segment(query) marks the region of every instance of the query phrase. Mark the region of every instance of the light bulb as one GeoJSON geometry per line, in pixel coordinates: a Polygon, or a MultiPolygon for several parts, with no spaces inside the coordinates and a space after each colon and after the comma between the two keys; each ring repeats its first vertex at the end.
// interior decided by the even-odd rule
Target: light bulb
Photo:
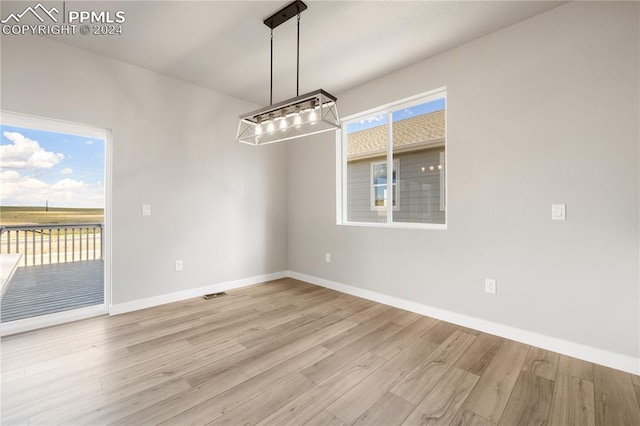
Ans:
{"type": "Polygon", "coordinates": [[[315,111],[316,110],[312,110],[309,114],[309,121],[314,124],[317,119],[317,115],[315,111]]]}
{"type": "Polygon", "coordinates": [[[294,119],[293,123],[296,127],[300,127],[301,123],[302,125],[302,120],[300,114],[301,113],[296,113],[295,117],[294,115],[294,119]]]}
{"type": "Polygon", "coordinates": [[[280,121],[280,123],[279,127],[281,131],[286,131],[288,127],[288,124],[286,118],[283,116],[280,121]]]}
{"type": "Polygon", "coordinates": [[[255,128],[255,135],[257,136],[262,134],[262,128],[261,124],[258,124],[255,128]]]}
{"type": "Polygon", "coordinates": [[[440,165],[437,166],[438,170],[442,170],[442,165],[438,164],[440,165]]]}
{"type": "Polygon", "coordinates": [[[267,131],[272,134],[275,129],[273,122],[274,121],[270,121],[267,126],[267,131]]]}

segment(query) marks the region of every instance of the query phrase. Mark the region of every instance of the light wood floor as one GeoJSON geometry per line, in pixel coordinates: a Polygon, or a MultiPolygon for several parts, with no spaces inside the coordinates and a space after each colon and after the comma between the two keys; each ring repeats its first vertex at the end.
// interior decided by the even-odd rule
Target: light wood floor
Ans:
{"type": "Polygon", "coordinates": [[[460,425],[640,425],[640,377],[621,372],[290,279],[286,279],[229,292],[227,296],[207,301],[199,298],[113,317],[102,317],[2,339],[1,424],[120,424],[127,425],[166,424],[379,425],[407,424],[460,425]]]}

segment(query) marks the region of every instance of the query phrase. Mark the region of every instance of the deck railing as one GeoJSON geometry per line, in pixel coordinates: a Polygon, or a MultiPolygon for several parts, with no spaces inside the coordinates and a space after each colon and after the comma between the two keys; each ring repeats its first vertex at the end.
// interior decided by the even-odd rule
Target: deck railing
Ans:
{"type": "Polygon", "coordinates": [[[28,266],[102,259],[103,251],[103,223],[83,223],[81,224],[73,224],[0,226],[0,254],[22,253],[21,266],[28,266]]]}

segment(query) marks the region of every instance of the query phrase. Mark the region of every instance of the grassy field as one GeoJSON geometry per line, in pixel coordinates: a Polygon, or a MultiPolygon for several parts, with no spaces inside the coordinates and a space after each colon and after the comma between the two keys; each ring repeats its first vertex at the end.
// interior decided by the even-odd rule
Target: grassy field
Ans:
{"type": "Polygon", "coordinates": [[[0,206],[0,226],[9,225],[33,225],[83,223],[100,223],[104,222],[104,209],[82,208],[50,208],[46,212],[44,207],[0,206]]]}

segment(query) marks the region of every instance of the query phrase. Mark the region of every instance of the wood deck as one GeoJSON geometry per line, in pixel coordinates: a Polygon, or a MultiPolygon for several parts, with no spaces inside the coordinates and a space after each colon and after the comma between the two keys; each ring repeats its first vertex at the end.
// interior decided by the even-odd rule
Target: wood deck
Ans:
{"type": "Polygon", "coordinates": [[[102,259],[88,261],[21,267],[17,269],[2,299],[1,310],[1,319],[2,323],[80,308],[90,306],[102,304],[104,296],[104,267],[102,259]]]}
{"type": "Polygon", "coordinates": [[[18,335],[1,338],[1,424],[148,425],[253,424],[276,425],[391,425],[404,424],[510,426],[520,425],[601,426],[640,425],[640,377],[626,373],[290,279],[230,291],[228,295],[210,300],[197,298],[111,317],[105,316],[18,335]]]}

